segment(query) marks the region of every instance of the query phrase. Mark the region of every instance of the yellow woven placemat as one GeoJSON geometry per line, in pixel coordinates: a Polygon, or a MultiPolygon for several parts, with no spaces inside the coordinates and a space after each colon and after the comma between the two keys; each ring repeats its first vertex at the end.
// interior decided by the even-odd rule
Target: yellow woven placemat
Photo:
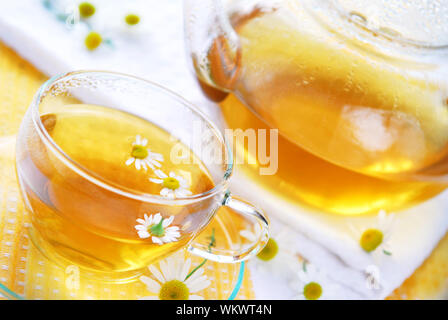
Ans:
{"type": "MultiPolygon", "coordinates": [[[[31,101],[33,96],[40,86],[47,78],[26,61],[17,55],[14,51],[0,43],[0,282],[15,292],[28,298],[39,299],[75,299],[79,298],[100,299],[134,299],[150,295],[141,282],[119,285],[113,285],[95,282],[81,279],[79,289],[68,289],[66,285],[67,276],[66,272],[50,263],[29,241],[26,229],[30,226],[21,201],[14,169],[14,152],[15,136],[17,132],[22,118],[31,101]]],[[[204,267],[205,273],[212,283],[210,287],[200,292],[204,298],[219,299],[227,299],[231,294],[237,273],[238,266],[207,262],[204,267]]],[[[253,299],[254,295],[247,268],[242,285],[236,299],[253,299]]],[[[202,262],[199,258],[193,260],[193,266],[202,262]]]]}

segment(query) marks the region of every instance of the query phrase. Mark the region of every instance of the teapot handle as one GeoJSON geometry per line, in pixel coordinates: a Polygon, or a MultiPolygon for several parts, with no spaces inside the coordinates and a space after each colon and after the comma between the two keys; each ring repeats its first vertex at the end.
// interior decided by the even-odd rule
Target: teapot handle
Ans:
{"type": "Polygon", "coordinates": [[[206,94],[208,94],[204,85],[226,92],[232,91],[238,78],[241,56],[241,52],[239,38],[232,26],[225,11],[222,0],[184,0],[184,20],[185,38],[186,46],[190,64],[206,94]]]}

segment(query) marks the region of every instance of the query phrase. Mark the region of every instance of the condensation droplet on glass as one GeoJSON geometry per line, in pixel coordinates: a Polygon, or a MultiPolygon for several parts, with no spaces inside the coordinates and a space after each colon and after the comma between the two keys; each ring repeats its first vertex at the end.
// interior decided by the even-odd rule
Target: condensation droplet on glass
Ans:
{"type": "Polygon", "coordinates": [[[361,13],[354,11],[352,11],[348,14],[350,15],[350,19],[354,22],[362,24],[366,24],[367,23],[367,19],[361,13]]]}

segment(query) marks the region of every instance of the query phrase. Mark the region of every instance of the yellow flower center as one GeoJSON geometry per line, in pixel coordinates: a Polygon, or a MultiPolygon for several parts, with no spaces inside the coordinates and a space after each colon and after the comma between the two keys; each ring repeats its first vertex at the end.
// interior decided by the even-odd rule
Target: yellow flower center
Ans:
{"type": "Polygon", "coordinates": [[[88,50],[95,50],[102,42],[102,38],[100,34],[92,31],[92,32],[89,33],[85,39],[85,46],[86,46],[88,50]]]}
{"type": "Polygon", "coordinates": [[[278,251],[278,245],[276,241],[272,238],[270,238],[267,243],[265,247],[258,253],[257,257],[260,259],[264,261],[268,261],[272,259],[277,255],[278,251]]]}
{"type": "Polygon", "coordinates": [[[316,300],[320,298],[322,294],[323,291],[321,285],[315,282],[311,282],[304,286],[304,295],[307,300],[316,300]]]}
{"type": "Polygon", "coordinates": [[[138,145],[134,145],[132,149],[131,155],[135,158],[140,159],[145,159],[148,155],[148,150],[144,146],[138,145]]]}
{"type": "Polygon", "coordinates": [[[95,13],[95,8],[91,3],[87,2],[84,2],[80,4],[78,8],[79,8],[80,17],[87,18],[91,16],[95,13]]]}
{"type": "Polygon", "coordinates": [[[135,25],[139,23],[140,19],[140,17],[138,15],[134,14],[130,14],[125,17],[125,22],[129,25],[135,25]]]}
{"type": "Polygon", "coordinates": [[[360,241],[360,246],[367,252],[371,252],[375,250],[383,241],[383,234],[380,230],[376,229],[367,229],[362,235],[360,241]]]}
{"type": "Polygon", "coordinates": [[[185,283],[181,281],[177,280],[172,280],[163,284],[159,293],[159,299],[162,300],[188,300],[189,296],[189,290],[185,283]]]}
{"type": "Polygon", "coordinates": [[[179,180],[173,177],[167,177],[163,179],[163,186],[169,189],[170,189],[174,190],[179,188],[180,187],[180,183],[179,180]]]}

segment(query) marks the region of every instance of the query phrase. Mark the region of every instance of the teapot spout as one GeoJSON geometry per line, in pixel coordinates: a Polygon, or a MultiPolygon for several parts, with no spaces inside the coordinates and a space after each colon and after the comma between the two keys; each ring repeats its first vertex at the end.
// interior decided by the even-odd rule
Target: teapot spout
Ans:
{"type": "Polygon", "coordinates": [[[208,97],[215,101],[221,100],[225,97],[227,93],[233,90],[238,79],[241,60],[241,52],[239,39],[228,18],[223,5],[222,0],[184,0],[184,19],[185,37],[187,52],[191,67],[195,73],[203,90],[208,97]]]}

